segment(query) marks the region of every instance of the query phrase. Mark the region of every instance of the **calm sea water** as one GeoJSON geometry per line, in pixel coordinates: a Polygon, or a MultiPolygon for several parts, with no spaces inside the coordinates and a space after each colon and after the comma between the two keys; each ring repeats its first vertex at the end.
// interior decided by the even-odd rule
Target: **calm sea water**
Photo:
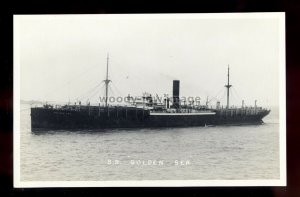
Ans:
{"type": "Polygon", "coordinates": [[[94,131],[81,131],[77,132],[65,131],[51,131],[40,134],[31,133],[30,120],[30,111],[28,105],[21,105],[21,181],[90,181],[113,180],[181,180],[246,179],[279,179],[279,135],[278,110],[273,110],[264,120],[266,124],[253,126],[230,126],[154,129],[137,129],[94,131]]]}

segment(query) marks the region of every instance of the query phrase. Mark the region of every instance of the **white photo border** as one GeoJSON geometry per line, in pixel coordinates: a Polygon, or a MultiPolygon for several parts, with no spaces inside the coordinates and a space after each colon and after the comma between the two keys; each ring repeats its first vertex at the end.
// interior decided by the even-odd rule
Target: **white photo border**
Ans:
{"type": "MultiPolygon", "coordinates": [[[[279,112],[279,138],[280,146],[279,150],[280,158],[280,178],[275,180],[192,180],[156,180],[150,181],[146,180],[136,181],[21,181],[21,174],[20,167],[21,163],[20,158],[20,60],[19,31],[19,26],[20,22],[23,17],[55,17],[58,15],[14,15],[13,20],[13,55],[14,53],[13,60],[14,60],[13,71],[14,80],[13,85],[14,96],[13,101],[14,108],[13,115],[13,162],[14,184],[14,188],[36,188],[59,187],[185,187],[189,186],[193,187],[198,186],[209,187],[218,186],[222,186],[226,187],[230,186],[286,186],[286,123],[286,83],[285,30],[285,12],[270,12],[266,13],[216,13],[194,14],[138,14],[138,17],[141,19],[149,17],[154,18],[185,18],[189,19],[193,18],[204,19],[228,19],[239,18],[239,19],[270,18],[279,19],[279,82],[279,97],[280,103],[279,112]]],[[[100,16],[110,18],[119,17],[120,14],[111,14],[97,15],[93,14],[75,15],[70,14],[62,16],[76,19],[83,17],[94,18],[100,16]]],[[[126,17],[130,18],[134,18],[137,14],[122,14],[122,18],[126,17]]]]}

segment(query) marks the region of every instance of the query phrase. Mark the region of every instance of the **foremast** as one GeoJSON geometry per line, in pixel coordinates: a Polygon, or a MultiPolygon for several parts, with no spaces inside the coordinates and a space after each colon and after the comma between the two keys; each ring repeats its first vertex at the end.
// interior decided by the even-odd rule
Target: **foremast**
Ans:
{"type": "Polygon", "coordinates": [[[111,80],[108,79],[108,75],[109,61],[109,52],[107,55],[107,62],[106,75],[106,79],[104,80],[105,86],[105,107],[109,106],[108,105],[108,86],[111,81],[111,80]]]}
{"type": "Polygon", "coordinates": [[[228,68],[227,81],[227,85],[224,86],[227,88],[227,103],[226,107],[228,110],[229,106],[229,90],[231,86],[232,88],[232,85],[230,85],[229,77],[230,79],[229,70],[229,66],[228,64],[228,68]]]}

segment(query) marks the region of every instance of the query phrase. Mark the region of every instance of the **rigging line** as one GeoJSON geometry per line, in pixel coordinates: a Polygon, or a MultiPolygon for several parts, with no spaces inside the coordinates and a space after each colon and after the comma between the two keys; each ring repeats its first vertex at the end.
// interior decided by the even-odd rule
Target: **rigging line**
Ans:
{"type": "Polygon", "coordinates": [[[210,103],[213,101],[217,101],[219,99],[216,98],[214,98],[210,100],[207,102],[210,103]]]}
{"type": "Polygon", "coordinates": [[[235,91],[232,91],[232,93],[235,97],[237,103],[239,103],[243,100],[242,99],[235,91]]]}
{"type": "Polygon", "coordinates": [[[97,94],[99,93],[99,90],[97,91],[91,96],[87,99],[89,101],[97,94]]]}
{"type": "Polygon", "coordinates": [[[88,96],[97,89],[97,87],[101,84],[99,84],[97,85],[88,91],[84,93],[75,99],[75,100],[79,100],[83,99],[88,96]]]}
{"type": "Polygon", "coordinates": [[[242,98],[241,97],[235,89],[236,88],[232,88],[236,95],[242,100],[242,98]]]}
{"type": "MultiPolygon", "coordinates": [[[[92,80],[87,81],[89,82],[85,81],[85,85],[89,87],[90,87],[94,84],[98,84],[99,83],[99,79],[97,78],[92,78],[94,77],[90,78],[92,80]]],[[[78,89],[78,86],[76,86],[76,89],[78,89]]],[[[102,79],[100,83],[104,82],[102,81],[102,79]]],[[[88,77],[87,79],[89,79],[88,77]]]]}
{"type": "Polygon", "coordinates": [[[212,102],[213,101],[220,101],[224,98],[226,91],[227,90],[221,89],[224,91],[222,92],[223,91],[219,92],[218,96],[219,96],[221,92],[222,94],[223,92],[222,97],[217,97],[217,96],[209,100],[208,103],[212,102]]]}
{"type": "Polygon", "coordinates": [[[226,94],[227,94],[225,89],[224,89],[222,97],[221,96],[220,100],[223,100],[226,94]]]}
{"type": "MultiPolygon", "coordinates": [[[[102,90],[104,92],[103,95],[105,95],[105,88],[104,90],[105,86],[105,82],[100,88],[102,93],[102,90]]],[[[102,95],[101,93],[100,95],[102,95]]]]}
{"type": "MultiPolygon", "coordinates": [[[[97,93],[99,93],[99,96],[100,94],[99,90],[100,92],[100,90],[103,91],[101,89],[105,86],[104,82],[101,87],[99,89],[95,89],[96,91],[95,90],[94,94],[92,94],[92,92],[88,95],[91,96],[89,98],[87,97],[86,97],[88,101],[91,97],[92,96],[90,95],[93,95],[92,97],[97,93]]],[[[100,82],[100,84],[101,84],[101,83],[100,82]]]]}
{"type": "MultiPolygon", "coordinates": [[[[130,73],[126,68],[125,70],[123,64],[125,63],[121,64],[115,59],[113,59],[112,61],[111,59],[111,64],[116,65],[111,68],[112,70],[116,67],[118,67],[124,71],[120,72],[111,72],[110,77],[114,79],[114,81],[119,81],[121,83],[128,83],[128,76],[134,76],[133,78],[141,79],[140,78],[140,77],[134,73],[130,73]]],[[[122,94],[122,92],[117,88],[113,82],[112,80],[111,82],[113,85],[114,91],[115,89],[121,96],[122,94]]],[[[113,89],[111,89],[112,90],[113,92],[113,89]]],[[[112,88],[111,86],[110,88],[112,88]]]]}
{"type": "Polygon", "coordinates": [[[86,100],[84,101],[88,102],[91,96],[92,95],[93,95],[98,92],[98,89],[94,89],[94,91],[90,92],[90,94],[84,96],[79,100],[86,100]]]}
{"type": "MultiPolygon", "coordinates": [[[[211,87],[218,87],[220,85],[220,81],[218,81],[224,77],[224,79],[228,79],[226,78],[225,77],[224,70],[222,69],[217,69],[215,73],[214,71],[213,75],[210,75],[210,77],[211,81],[210,79],[211,82],[212,80],[211,87]]],[[[226,72],[226,76],[227,78],[227,74],[226,72]]]]}
{"type": "Polygon", "coordinates": [[[76,100],[80,100],[81,99],[86,95],[92,92],[103,83],[103,81],[101,82],[91,89],[86,92],[75,99],[76,100]]]}
{"type": "MultiPolygon", "coordinates": [[[[111,91],[113,95],[114,93],[110,86],[108,86],[110,93],[111,91]]],[[[104,85],[101,87],[101,91],[99,92],[101,96],[101,92],[103,92],[103,89],[102,88],[104,88],[104,85]]],[[[106,93],[102,94],[105,95],[105,94],[106,93]]],[[[108,103],[109,101],[109,100],[108,98],[108,103]]],[[[109,95],[107,96],[109,97],[109,95]]],[[[104,90],[105,92],[105,89],[104,90]]],[[[94,95],[93,94],[93,96],[94,96],[94,95]]]]}
{"type": "Polygon", "coordinates": [[[52,90],[45,94],[46,97],[50,94],[54,93],[52,92],[57,92],[58,87],[60,89],[65,88],[65,86],[69,85],[72,81],[76,79],[79,80],[77,79],[84,76],[89,73],[87,72],[92,70],[92,68],[97,68],[94,66],[92,66],[90,67],[89,68],[84,71],[86,72],[80,73],[78,74],[80,75],[77,75],[71,79],[67,81],[67,82],[62,85],[63,84],[60,84],[52,89],[52,90]]]}
{"type": "Polygon", "coordinates": [[[86,75],[86,73],[87,75],[89,71],[93,70],[93,68],[99,68],[96,66],[92,66],[86,69],[85,70],[83,73],[79,73],[79,75],[77,75],[68,81],[67,83],[69,83],[75,79],[79,80],[77,79],[80,77],[82,77],[86,75]]]}
{"type": "Polygon", "coordinates": [[[96,72],[91,73],[94,75],[89,75],[87,78],[87,79],[91,79],[87,82],[86,83],[86,79],[85,77],[84,80],[85,84],[90,84],[88,83],[94,82],[95,79],[99,80],[98,76],[99,78],[99,74],[96,72]]]}
{"type": "Polygon", "coordinates": [[[236,97],[238,96],[232,91],[234,90],[230,90],[230,94],[231,94],[234,101],[238,102],[240,100],[236,97]]]}
{"type": "MultiPolygon", "coordinates": [[[[112,59],[112,64],[115,65],[119,66],[124,72],[117,72],[111,74],[111,78],[114,78],[114,81],[120,81],[122,83],[131,83],[132,81],[131,79],[135,80],[133,82],[137,80],[143,80],[143,78],[139,77],[141,76],[135,73],[137,72],[132,72],[132,70],[130,69],[124,69],[124,63],[120,64],[119,62],[114,59],[113,61],[112,59]],[[123,73],[124,73],[126,74],[124,75],[123,73]],[[128,79],[129,77],[129,81],[128,79]]],[[[142,89],[142,87],[141,83],[134,83],[140,88],[138,89],[142,89]]],[[[131,64],[129,63],[128,63],[129,65],[131,64]]],[[[114,68],[113,66],[112,69],[114,68]]]]}
{"type": "Polygon", "coordinates": [[[115,86],[113,82],[110,83],[114,86],[113,87],[117,90],[117,94],[118,93],[121,95],[123,95],[121,91],[119,91],[119,89],[115,86]]]}
{"type": "Polygon", "coordinates": [[[87,72],[92,70],[92,68],[97,68],[94,66],[92,66],[90,67],[83,72],[84,73],[79,73],[79,75],[77,75],[71,79],[67,82],[65,83],[69,83],[76,79],[77,81],[78,79],[79,78],[84,76],[89,73],[87,72]]]}
{"type": "Polygon", "coordinates": [[[115,94],[111,87],[109,85],[108,87],[109,89],[112,93],[112,95],[116,95],[115,94]]]}
{"type": "Polygon", "coordinates": [[[237,101],[235,95],[233,94],[231,89],[229,89],[230,94],[231,98],[230,96],[231,106],[234,104],[232,103],[235,103],[237,101]]]}
{"type": "Polygon", "coordinates": [[[213,101],[211,100],[213,99],[218,99],[218,97],[223,90],[224,92],[224,88],[222,86],[222,90],[221,88],[218,93],[207,102],[213,101]]]}

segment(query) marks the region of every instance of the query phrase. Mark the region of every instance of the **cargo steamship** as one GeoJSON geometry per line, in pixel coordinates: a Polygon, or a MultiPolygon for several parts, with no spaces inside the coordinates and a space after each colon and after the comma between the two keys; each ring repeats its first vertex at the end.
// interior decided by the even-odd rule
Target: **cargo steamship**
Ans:
{"type": "Polygon", "coordinates": [[[236,108],[229,106],[229,90],[231,86],[229,82],[229,66],[228,68],[226,90],[227,88],[227,104],[224,108],[220,106],[220,102],[217,102],[216,107],[210,109],[207,105],[194,105],[194,103],[187,105],[182,103],[179,97],[180,89],[180,80],[173,80],[173,94],[171,98],[167,97],[161,102],[155,101],[150,94],[144,94],[141,101],[136,101],[124,106],[114,106],[108,104],[108,86],[111,81],[108,77],[108,63],[109,58],[107,57],[106,79],[104,80],[105,86],[105,104],[101,105],[93,106],[88,103],[87,105],[81,105],[81,103],[70,105],[71,104],[60,106],[46,104],[40,107],[31,107],[31,125],[32,131],[53,129],[55,130],[74,129],[72,130],[87,129],[118,128],[133,128],[156,127],[179,127],[202,126],[232,125],[257,124],[263,124],[263,118],[270,113],[270,110],[259,107],[255,103],[255,107],[246,107],[242,101],[242,107],[236,108]]]}

